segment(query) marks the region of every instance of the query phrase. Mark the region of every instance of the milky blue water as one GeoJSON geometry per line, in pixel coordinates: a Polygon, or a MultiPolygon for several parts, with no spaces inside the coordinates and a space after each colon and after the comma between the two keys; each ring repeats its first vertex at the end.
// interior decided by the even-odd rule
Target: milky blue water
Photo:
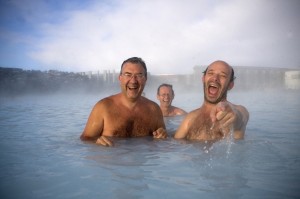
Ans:
{"type": "MultiPolygon", "coordinates": [[[[115,139],[115,147],[108,148],[80,141],[79,137],[85,125],[88,116],[94,104],[106,94],[88,95],[80,94],[33,96],[27,96],[12,98],[0,96],[0,198],[128,198],[132,199],[145,198],[270,198],[300,198],[300,176],[300,94],[299,90],[279,91],[236,92],[232,91],[227,95],[233,103],[246,105],[250,113],[250,120],[248,124],[245,139],[240,141],[225,140],[214,144],[207,143],[179,141],[172,138],[165,140],[154,140],[150,137],[125,139],[115,139]]],[[[182,93],[177,93],[174,104],[189,111],[199,107],[204,99],[201,93],[182,93]]],[[[170,132],[175,131],[182,118],[165,119],[167,127],[170,132]]],[[[147,97],[154,99],[156,95],[147,93],[147,97]]]]}

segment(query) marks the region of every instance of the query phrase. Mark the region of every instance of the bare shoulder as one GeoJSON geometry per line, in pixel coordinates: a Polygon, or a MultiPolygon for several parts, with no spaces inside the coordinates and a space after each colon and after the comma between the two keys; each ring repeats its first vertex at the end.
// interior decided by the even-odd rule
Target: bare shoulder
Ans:
{"type": "Polygon", "coordinates": [[[110,97],[106,97],[98,101],[94,106],[92,110],[91,115],[97,117],[101,116],[105,117],[106,115],[110,115],[110,113],[117,109],[117,107],[116,103],[114,99],[114,96],[108,96],[110,97]]]}
{"type": "Polygon", "coordinates": [[[137,109],[136,110],[135,114],[141,118],[142,118],[143,121],[146,121],[147,125],[148,125],[152,124],[153,128],[153,130],[157,130],[157,129],[162,127],[165,128],[164,120],[163,119],[163,115],[159,106],[157,103],[151,100],[144,97],[141,97],[140,99],[140,103],[137,109]]]}
{"type": "Polygon", "coordinates": [[[188,113],[184,110],[178,107],[174,106],[172,106],[174,111],[175,115],[183,115],[188,113]]]}
{"type": "Polygon", "coordinates": [[[249,117],[249,113],[246,107],[245,107],[241,105],[234,105],[237,110],[241,113],[246,123],[248,121],[249,117]]]}
{"type": "Polygon", "coordinates": [[[98,101],[96,104],[97,107],[101,107],[103,108],[105,107],[114,105],[116,102],[118,97],[116,96],[118,95],[112,95],[107,97],[106,97],[98,101]]]}
{"type": "Polygon", "coordinates": [[[152,110],[156,110],[155,111],[159,109],[160,111],[160,109],[159,105],[155,102],[147,98],[142,96],[141,99],[141,101],[142,105],[152,109],[152,110]]]}
{"type": "Polygon", "coordinates": [[[189,132],[191,127],[195,122],[195,121],[201,113],[201,109],[199,108],[190,112],[186,115],[184,119],[181,123],[179,127],[175,133],[174,138],[185,138],[189,132]]]}
{"type": "Polygon", "coordinates": [[[143,97],[142,95],[140,99],[144,102],[157,105],[157,103],[145,97],[143,97]]]}
{"type": "Polygon", "coordinates": [[[203,109],[199,108],[197,109],[196,109],[188,113],[184,119],[184,123],[187,127],[191,127],[195,125],[198,125],[199,121],[202,121],[204,117],[206,117],[203,111],[203,109]]]}
{"type": "Polygon", "coordinates": [[[190,120],[191,119],[195,118],[201,115],[202,111],[201,108],[200,108],[193,110],[187,114],[186,118],[190,120]]]}
{"type": "Polygon", "coordinates": [[[107,97],[100,100],[95,104],[90,114],[84,130],[81,136],[81,139],[87,140],[92,139],[94,139],[98,137],[102,134],[104,128],[104,120],[108,117],[110,110],[109,112],[112,102],[111,97],[107,97]]]}
{"type": "Polygon", "coordinates": [[[246,114],[249,115],[249,113],[246,107],[241,105],[236,105],[238,109],[239,109],[246,114]]]}

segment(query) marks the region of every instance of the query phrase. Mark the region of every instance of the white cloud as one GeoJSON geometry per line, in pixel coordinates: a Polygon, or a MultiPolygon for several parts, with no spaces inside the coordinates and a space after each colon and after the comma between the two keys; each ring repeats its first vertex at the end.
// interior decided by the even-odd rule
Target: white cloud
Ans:
{"type": "Polygon", "coordinates": [[[298,11],[299,3],[291,1],[220,1],[214,4],[209,1],[169,1],[158,1],[124,1],[118,2],[112,7],[100,3],[92,5],[87,9],[73,11],[65,14],[61,23],[52,24],[48,23],[39,24],[43,37],[35,39],[35,51],[30,52],[31,57],[47,67],[63,67],[69,70],[80,71],[111,69],[119,70],[121,62],[131,56],[140,56],[145,60],[151,73],[191,73],[194,65],[207,64],[217,59],[223,59],[233,65],[256,65],[300,67],[300,59],[298,55],[300,51],[299,32],[299,16],[298,11]]]}

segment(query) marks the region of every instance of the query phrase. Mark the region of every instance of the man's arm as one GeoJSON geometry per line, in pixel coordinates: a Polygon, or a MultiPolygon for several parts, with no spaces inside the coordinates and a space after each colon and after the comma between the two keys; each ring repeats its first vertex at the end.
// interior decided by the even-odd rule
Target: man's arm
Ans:
{"type": "Polygon", "coordinates": [[[102,134],[103,129],[104,125],[103,110],[103,106],[100,101],[94,106],[91,112],[87,122],[84,130],[80,137],[82,141],[83,140],[95,140],[101,136],[102,134]]]}
{"type": "Polygon", "coordinates": [[[190,114],[188,114],[181,123],[179,127],[176,131],[174,137],[175,138],[177,139],[181,139],[186,138],[186,137],[188,133],[188,126],[190,119],[189,119],[190,114]]]}
{"type": "Polygon", "coordinates": [[[244,137],[245,132],[247,123],[248,123],[249,117],[249,113],[247,109],[243,106],[239,105],[234,105],[236,109],[236,120],[234,126],[234,138],[237,139],[243,139],[244,137]]]}

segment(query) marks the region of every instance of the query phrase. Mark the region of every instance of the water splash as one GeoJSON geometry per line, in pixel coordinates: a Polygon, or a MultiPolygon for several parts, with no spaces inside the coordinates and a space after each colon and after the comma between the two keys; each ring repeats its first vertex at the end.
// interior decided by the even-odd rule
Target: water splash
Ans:
{"type": "Polygon", "coordinates": [[[204,145],[203,149],[206,154],[210,152],[213,148],[213,145],[207,141],[205,141],[205,147],[204,145]]]}
{"type": "Polygon", "coordinates": [[[215,124],[214,122],[210,128],[210,131],[213,130],[215,124]]]}
{"type": "Polygon", "coordinates": [[[229,135],[226,137],[226,143],[227,147],[226,154],[226,158],[228,159],[230,154],[232,153],[231,151],[231,147],[234,142],[234,130],[232,126],[230,129],[229,135]]]}

